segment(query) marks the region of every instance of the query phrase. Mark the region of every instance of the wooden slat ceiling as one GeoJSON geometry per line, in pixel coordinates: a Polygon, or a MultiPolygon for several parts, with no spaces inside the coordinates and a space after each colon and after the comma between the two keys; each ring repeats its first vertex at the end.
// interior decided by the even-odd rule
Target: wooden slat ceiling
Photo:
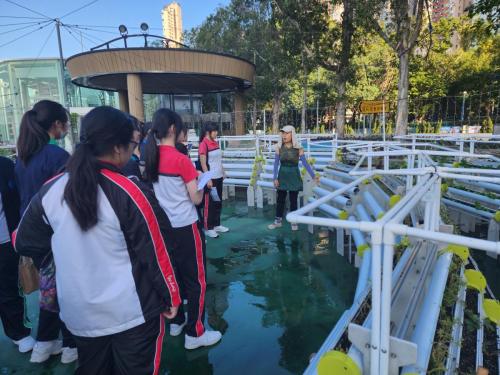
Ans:
{"type": "Polygon", "coordinates": [[[71,57],[67,60],[66,64],[72,80],[75,84],[86,87],[115,91],[120,90],[126,90],[126,73],[140,74],[144,93],[184,94],[243,90],[252,86],[255,72],[255,66],[246,60],[232,56],[187,49],[141,48],[128,48],[126,49],[114,49],[94,51],[80,54],[71,57]]]}

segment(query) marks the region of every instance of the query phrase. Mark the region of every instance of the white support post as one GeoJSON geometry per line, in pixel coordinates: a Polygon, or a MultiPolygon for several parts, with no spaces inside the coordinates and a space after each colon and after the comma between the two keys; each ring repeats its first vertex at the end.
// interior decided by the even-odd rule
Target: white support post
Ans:
{"type": "Polygon", "coordinates": [[[336,239],[337,253],[342,256],[344,256],[344,229],[342,228],[336,228],[336,239]]]}
{"type": "MultiPolygon", "coordinates": [[[[460,141],[459,142],[459,149],[460,153],[463,153],[464,151],[464,141],[462,140],[460,141]]],[[[462,156],[458,156],[458,161],[460,162],[462,160],[462,156]]]]}
{"type": "Polygon", "coordinates": [[[267,194],[267,201],[268,205],[275,205],[276,203],[276,191],[274,190],[268,189],[267,194]]]}
{"type": "Polygon", "coordinates": [[[258,186],[257,185],[255,194],[256,198],[256,202],[257,208],[261,208],[262,209],[264,205],[264,196],[262,187],[258,186]]]}
{"type": "MultiPolygon", "coordinates": [[[[314,225],[312,224],[308,224],[307,229],[308,227],[308,231],[310,234],[314,234],[314,225]]],[[[309,216],[314,216],[314,211],[311,211],[309,214],[309,216]]]]}
{"type": "Polygon", "coordinates": [[[368,143],[368,163],[367,167],[368,171],[371,171],[372,167],[372,143],[368,143]]]}
{"type": "Polygon", "coordinates": [[[247,191],[247,203],[248,207],[254,207],[255,205],[255,191],[253,186],[248,186],[247,191]]]}

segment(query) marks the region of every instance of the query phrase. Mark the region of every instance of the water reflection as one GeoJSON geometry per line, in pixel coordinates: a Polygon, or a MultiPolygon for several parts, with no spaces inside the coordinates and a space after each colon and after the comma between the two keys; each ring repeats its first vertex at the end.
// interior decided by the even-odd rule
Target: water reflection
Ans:
{"type": "Polygon", "coordinates": [[[334,235],[327,231],[311,237],[304,229],[296,233],[286,229],[274,232],[264,229],[273,212],[263,215],[262,211],[250,210],[239,204],[226,211],[226,221],[232,229],[231,233],[208,243],[207,251],[209,283],[206,297],[207,321],[212,328],[224,331],[222,343],[192,359],[185,352],[177,354],[177,349],[182,352],[182,347],[172,346],[168,348],[167,374],[280,374],[301,373],[307,365],[310,355],[317,350],[343,311],[351,304],[356,278],[356,271],[336,252],[334,235]]]}

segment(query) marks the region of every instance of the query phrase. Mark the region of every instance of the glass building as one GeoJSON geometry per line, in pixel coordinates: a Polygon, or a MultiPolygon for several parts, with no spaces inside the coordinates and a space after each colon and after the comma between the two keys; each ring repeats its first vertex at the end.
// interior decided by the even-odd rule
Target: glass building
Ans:
{"type": "MultiPolygon", "coordinates": [[[[49,59],[28,59],[0,61],[0,142],[14,144],[17,138],[19,124],[23,114],[37,102],[44,99],[52,100],[63,103],[63,91],[59,59],[47,58],[49,59]]],[[[68,95],[68,104],[71,112],[76,112],[80,114],[86,113],[92,107],[103,105],[117,106],[118,102],[117,94],[113,92],[107,92],[78,87],[72,84],[67,74],[65,78],[68,95]]]]}
{"type": "MultiPolygon", "coordinates": [[[[29,59],[0,61],[0,144],[15,144],[18,134],[19,124],[24,113],[40,100],[47,99],[63,103],[63,91],[60,66],[60,60],[55,58],[47,58],[45,59],[29,59]]],[[[170,108],[176,110],[190,127],[196,128],[201,122],[200,116],[202,109],[201,95],[158,95],[144,94],[144,100],[146,121],[150,121],[154,112],[161,107],[170,108]]],[[[76,113],[81,116],[87,113],[91,108],[103,105],[108,105],[118,108],[118,96],[115,92],[90,89],[77,86],[72,83],[68,74],[64,76],[68,98],[67,102],[71,113],[76,113]]]]}

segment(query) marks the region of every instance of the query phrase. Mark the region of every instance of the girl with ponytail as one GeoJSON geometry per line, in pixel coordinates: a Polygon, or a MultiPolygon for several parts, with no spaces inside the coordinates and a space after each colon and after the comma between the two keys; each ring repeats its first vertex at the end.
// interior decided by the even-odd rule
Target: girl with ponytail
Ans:
{"type": "Polygon", "coordinates": [[[67,111],[61,104],[48,100],[43,100],[36,103],[33,108],[24,114],[21,121],[17,143],[17,152],[18,160],[16,164],[16,176],[21,198],[21,215],[31,199],[44,183],[59,172],[64,166],[69,156],[65,150],[57,146],[55,141],[64,138],[68,130],[69,118],[67,111]]]}
{"type": "Polygon", "coordinates": [[[192,349],[217,343],[221,338],[221,333],[217,331],[206,331],[204,326],[205,308],[206,272],[205,239],[195,206],[202,201],[203,191],[197,189],[197,179],[198,173],[188,156],[176,150],[176,144],[185,139],[187,130],[178,114],[168,109],[160,109],[154,114],[152,125],[146,145],[146,172],[161,206],[167,214],[173,227],[173,234],[175,242],[174,257],[182,287],[181,293],[188,302],[186,320],[182,304],[176,317],[170,323],[170,336],[180,335],[185,327],[185,349],[192,349]]]}
{"type": "MultiPolygon", "coordinates": [[[[21,121],[17,143],[17,154],[18,158],[15,167],[15,175],[20,197],[20,214],[23,215],[31,200],[46,181],[60,173],[69,158],[69,154],[63,149],[57,146],[55,141],[63,138],[67,132],[69,116],[65,108],[61,104],[48,100],[43,100],[36,103],[33,108],[24,114],[21,121]]],[[[46,361],[50,356],[63,352],[62,363],[69,363],[78,359],[74,341],[59,317],[55,301],[55,272],[52,257],[48,256],[40,266],[40,298],[39,325],[36,340],[31,357],[31,362],[40,363],[46,361]],[[63,341],[58,340],[61,330],[63,335],[63,341]]]]}
{"type": "Polygon", "coordinates": [[[134,128],[130,117],[119,110],[109,107],[99,107],[90,111],[82,120],[80,142],[67,164],[66,172],[46,183],[32,200],[19,226],[15,246],[19,253],[33,258],[36,263],[52,251],[57,270],[56,277],[61,318],[74,336],[78,350],[78,373],[85,374],[110,373],[151,374],[159,371],[164,329],[164,317],[174,319],[181,300],[174,270],[171,260],[173,244],[171,224],[151,191],[139,181],[128,179],[120,171],[129,160],[137,144],[133,137],[134,128]]]}
{"type": "Polygon", "coordinates": [[[212,238],[217,238],[220,233],[228,232],[230,229],[222,225],[220,220],[222,208],[222,201],[221,201],[223,186],[223,181],[225,177],[225,173],[222,162],[222,152],[217,141],[218,131],[218,127],[216,123],[206,123],[200,133],[200,141],[198,149],[198,161],[202,172],[211,171],[213,175],[212,179],[208,182],[203,201],[203,219],[205,235],[212,238]],[[219,198],[214,201],[210,189],[215,189],[219,198]]]}

